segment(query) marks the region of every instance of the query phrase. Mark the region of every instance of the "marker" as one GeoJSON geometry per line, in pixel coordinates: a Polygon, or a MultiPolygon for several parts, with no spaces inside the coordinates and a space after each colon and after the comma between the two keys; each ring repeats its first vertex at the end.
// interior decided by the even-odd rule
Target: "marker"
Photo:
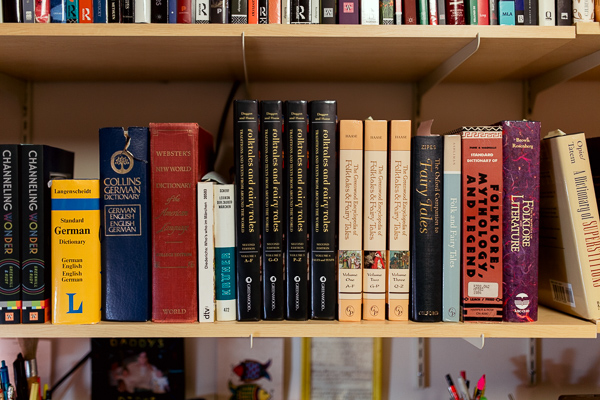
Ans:
{"type": "Polygon", "coordinates": [[[448,390],[451,396],[454,400],[460,400],[460,397],[459,397],[455,386],[454,385],[451,377],[449,373],[445,376],[448,386],[448,390]]]}
{"type": "Polygon", "coordinates": [[[469,393],[468,388],[464,379],[463,376],[459,376],[457,381],[457,385],[458,389],[465,400],[471,400],[471,397],[469,393]]]}
{"type": "Polygon", "coordinates": [[[482,395],[485,388],[485,373],[479,380],[473,396],[473,400],[481,400],[482,395]]]}

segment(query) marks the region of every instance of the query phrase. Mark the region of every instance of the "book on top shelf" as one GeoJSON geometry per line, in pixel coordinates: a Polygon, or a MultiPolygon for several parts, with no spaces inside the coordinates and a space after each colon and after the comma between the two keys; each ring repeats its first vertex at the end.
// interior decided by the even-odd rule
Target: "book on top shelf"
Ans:
{"type": "Polygon", "coordinates": [[[102,278],[102,319],[110,321],[146,321],[150,319],[151,249],[150,214],[150,141],[148,127],[130,127],[126,130],[121,127],[99,129],[100,187],[102,278]],[[135,257],[130,257],[132,248],[136,251],[135,257]]]}
{"type": "Polygon", "coordinates": [[[582,318],[594,320],[600,319],[600,237],[600,220],[592,177],[588,150],[584,133],[567,134],[559,130],[550,133],[542,139],[541,165],[540,206],[540,264],[545,266],[539,270],[539,300],[542,304],[582,318]]]}

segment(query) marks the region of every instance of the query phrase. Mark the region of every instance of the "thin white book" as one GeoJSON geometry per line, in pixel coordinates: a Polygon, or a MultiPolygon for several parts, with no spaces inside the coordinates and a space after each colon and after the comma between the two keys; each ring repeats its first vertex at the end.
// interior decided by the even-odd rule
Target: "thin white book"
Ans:
{"type": "Polygon", "coordinates": [[[214,196],[213,189],[215,185],[213,182],[198,182],[197,187],[198,192],[197,194],[198,210],[197,214],[198,224],[198,312],[199,322],[214,322],[215,318],[215,261],[214,222],[214,196]]]}
{"type": "Polygon", "coordinates": [[[538,22],[539,26],[556,26],[555,13],[555,0],[539,0],[538,5],[538,16],[539,18],[538,22]]]}
{"type": "Polygon", "coordinates": [[[360,24],[365,25],[379,25],[379,0],[361,0],[361,15],[360,24]]]}
{"type": "Polygon", "coordinates": [[[289,0],[281,0],[281,23],[284,24],[290,24],[291,20],[291,1],[289,0]]]}
{"type": "Polygon", "coordinates": [[[209,24],[209,13],[210,7],[209,0],[193,0],[193,6],[194,12],[193,23],[198,24],[209,24]]]}
{"type": "Polygon", "coordinates": [[[215,271],[216,317],[217,321],[236,321],[235,272],[235,215],[234,202],[235,200],[233,184],[221,184],[214,186],[214,224],[215,246],[215,271]]]}
{"type": "Polygon", "coordinates": [[[151,23],[151,0],[135,0],[134,9],[135,23],[151,23]]]}

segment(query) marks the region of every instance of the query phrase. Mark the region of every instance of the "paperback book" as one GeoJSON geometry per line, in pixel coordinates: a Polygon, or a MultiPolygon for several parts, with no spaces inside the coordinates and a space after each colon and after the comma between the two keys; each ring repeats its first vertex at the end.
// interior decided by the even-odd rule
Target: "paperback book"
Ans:
{"type": "Polygon", "coordinates": [[[235,226],[235,204],[234,184],[222,184],[214,186],[214,230],[215,262],[215,286],[216,308],[216,319],[219,321],[232,321],[236,320],[237,312],[236,299],[235,295],[236,289],[236,278],[235,231],[231,228],[235,226]]]}

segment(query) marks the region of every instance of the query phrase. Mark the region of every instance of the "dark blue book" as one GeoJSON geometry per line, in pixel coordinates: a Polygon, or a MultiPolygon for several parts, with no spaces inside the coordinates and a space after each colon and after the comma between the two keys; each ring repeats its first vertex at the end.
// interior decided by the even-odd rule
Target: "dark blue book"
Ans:
{"type": "Polygon", "coordinates": [[[50,0],[50,23],[66,23],[66,0],[50,0]]]}
{"type": "Polygon", "coordinates": [[[122,127],[100,129],[99,136],[100,160],[100,182],[102,290],[102,319],[112,321],[149,321],[151,311],[150,302],[150,261],[151,241],[150,228],[149,147],[149,132],[147,127],[131,127],[126,131],[122,127]]]}
{"type": "Polygon", "coordinates": [[[93,22],[96,23],[107,23],[107,0],[93,0],[93,5],[94,13],[93,22]]]}
{"type": "Polygon", "coordinates": [[[45,145],[26,144],[20,146],[21,186],[21,207],[22,213],[21,246],[22,268],[21,274],[22,290],[22,323],[42,323],[50,321],[51,273],[51,208],[50,189],[47,183],[53,179],[69,179],[73,178],[74,160],[74,153],[58,148],[45,145]]]}
{"type": "Polygon", "coordinates": [[[21,320],[21,270],[20,239],[21,223],[20,214],[19,171],[19,145],[13,144],[0,145],[0,149],[2,169],[2,202],[3,206],[0,210],[0,215],[2,219],[1,233],[2,241],[2,252],[0,252],[0,324],[18,324],[21,320]]]}
{"type": "Polygon", "coordinates": [[[168,8],[168,23],[177,23],[177,0],[167,0],[168,8]]]}

